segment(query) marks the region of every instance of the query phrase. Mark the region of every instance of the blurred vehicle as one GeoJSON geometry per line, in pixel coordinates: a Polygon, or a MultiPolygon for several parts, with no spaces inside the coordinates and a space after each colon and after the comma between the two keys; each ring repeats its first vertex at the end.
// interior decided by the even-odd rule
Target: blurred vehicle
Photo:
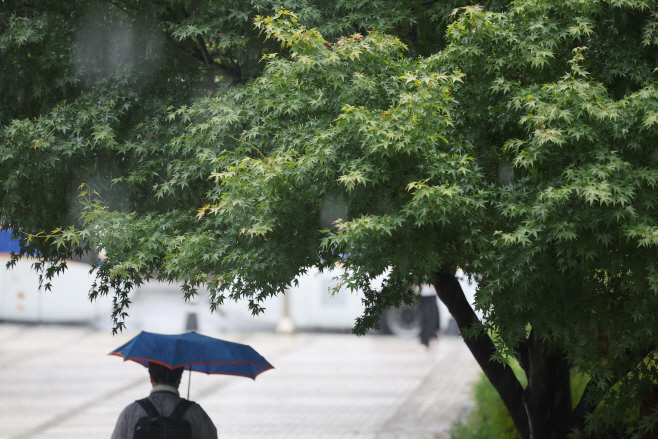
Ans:
{"type": "MultiPolygon", "coordinates": [[[[182,300],[180,285],[152,281],[136,290],[133,296],[126,324],[131,330],[143,330],[159,332],[181,332],[187,330],[196,330],[207,333],[245,331],[266,331],[279,330],[285,332],[296,330],[307,331],[351,331],[357,318],[364,313],[363,295],[360,291],[352,292],[342,285],[334,292],[340,281],[336,277],[343,273],[339,269],[321,272],[316,268],[310,268],[306,274],[298,277],[298,285],[288,288],[285,294],[270,298],[261,303],[265,311],[253,317],[248,308],[247,300],[233,301],[228,299],[211,314],[208,295],[203,291],[185,304],[182,300]]],[[[415,305],[385,310],[380,321],[381,332],[407,338],[418,337],[420,333],[420,315],[415,305]]],[[[437,299],[440,316],[440,327],[444,333],[457,334],[458,330],[446,307],[437,299]]],[[[475,294],[476,284],[470,282],[460,270],[457,275],[468,300],[472,304],[475,294]]]]}
{"type": "MultiPolygon", "coordinates": [[[[341,286],[334,292],[339,280],[334,278],[341,274],[339,270],[321,272],[316,268],[312,268],[304,275],[298,278],[298,285],[288,289],[285,295],[269,299],[262,305],[267,309],[264,313],[252,318],[261,323],[275,325],[283,319],[289,319],[295,328],[306,330],[351,330],[356,319],[362,315],[364,309],[362,292],[351,292],[348,288],[341,286]]],[[[402,337],[417,337],[420,332],[420,314],[415,306],[404,306],[385,310],[380,321],[381,332],[392,334],[402,337]]],[[[220,311],[227,316],[244,315],[247,310],[246,302],[225,301],[220,311]]],[[[475,297],[476,283],[470,281],[460,269],[456,275],[471,305],[475,297]]],[[[437,298],[439,308],[440,326],[443,331],[456,330],[451,328],[452,317],[443,303],[437,298]]]]}
{"type": "MultiPolygon", "coordinates": [[[[285,322],[299,330],[317,330],[350,331],[364,309],[361,291],[353,292],[343,286],[338,287],[340,269],[322,272],[313,268],[298,278],[298,285],[289,288],[285,294],[267,300],[262,304],[266,312],[252,317],[245,301],[225,301],[215,314],[210,314],[208,300],[203,291],[187,305],[182,300],[180,285],[156,282],[151,282],[137,289],[131,296],[133,302],[127,324],[132,329],[154,330],[164,332],[179,332],[189,328],[204,331],[271,330],[285,322]],[[194,314],[199,326],[191,328],[185,326],[190,314],[194,314]]],[[[112,297],[101,297],[92,303],[87,296],[95,277],[89,274],[89,264],[81,261],[67,261],[68,269],[61,275],[53,279],[51,291],[39,290],[39,274],[33,270],[29,259],[22,259],[11,269],[5,268],[12,251],[19,252],[18,242],[12,241],[10,232],[0,231],[0,320],[17,322],[62,323],[109,322],[112,309],[112,297]]],[[[380,321],[381,332],[404,337],[417,337],[420,332],[420,314],[414,305],[385,310],[380,321]]],[[[451,332],[454,323],[446,307],[437,298],[441,330],[451,332]]],[[[473,303],[476,285],[468,280],[460,270],[457,275],[469,302],[473,303]]]]}
{"type": "MultiPolygon", "coordinates": [[[[412,306],[404,305],[397,308],[390,308],[384,312],[380,321],[381,331],[403,337],[418,337],[421,330],[421,322],[420,313],[416,305],[412,306]]],[[[457,335],[458,329],[454,320],[445,305],[436,296],[439,312],[439,326],[441,331],[449,333],[453,335],[457,335]]],[[[477,286],[476,282],[469,279],[461,269],[457,271],[456,275],[469,303],[473,306],[477,286]]]]}
{"type": "Polygon", "coordinates": [[[78,261],[67,261],[68,270],[51,280],[52,287],[50,291],[39,290],[39,274],[31,268],[32,263],[31,259],[21,258],[12,269],[5,268],[11,257],[11,251],[19,252],[18,242],[12,240],[9,232],[0,230],[0,320],[20,322],[49,323],[77,323],[88,322],[103,317],[108,318],[112,310],[112,299],[104,296],[93,302],[89,301],[88,294],[94,280],[93,276],[89,275],[90,264],[78,261]]]}

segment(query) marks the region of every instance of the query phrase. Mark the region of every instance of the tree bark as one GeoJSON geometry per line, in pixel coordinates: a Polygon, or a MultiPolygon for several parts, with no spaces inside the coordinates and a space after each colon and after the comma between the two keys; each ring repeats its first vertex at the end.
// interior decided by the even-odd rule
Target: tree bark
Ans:
{"type": "MultiPolygon", "coordinates": [[[[641,422],[643,418],[650,415],[654,413],[658,404],[658,385],[654,384],[648,391],[645,398],[640,406],[639,422],[641,422]]],[[[654,426],[653,430],[646,433],[642,436],[642,439],[658,439],[658,428],[654,426]]]]}
{"type": "Polygon", "coordinates": [[[526,374],[528,378],[528,385],[524,391],[523,400],[527,413],[531,439],[566,439],[570,431],[572,408],[570,385],[569,363],[564,353],[559,350],[552,352],[548,351],[546,343],[532,330],[528,340],[528,363],[526,367],[526,374]]]}
{"type": "MultiPolygon", "coordinates": [[[[511,368],[491,359],[495,351],[494,344],[490,337],[485,334],[463,339],[485,374],[501,397],[511,417],[520,439],[531,439],[530,430],[526,408],[523,403],[523,388],[515,376],[511,368]]],[[[480,323],[478,318],[468,302],[458,281],[453,274],[439,272],[434,275],[434,285],[441,300],[446,306],[452,315],[461,331],[471,328],[480,323]]]]}

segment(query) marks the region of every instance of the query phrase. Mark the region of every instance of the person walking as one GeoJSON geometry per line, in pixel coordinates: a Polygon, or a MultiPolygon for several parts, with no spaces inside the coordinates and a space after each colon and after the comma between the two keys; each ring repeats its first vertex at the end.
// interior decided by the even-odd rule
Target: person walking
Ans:
{"type": "Polygon", "coordinates": [[[157,439],[159,425],[170,423],[182,426],[188,432],[179,437],[193,439],[217,439],[217,431],[211,419],[199,405],[180,397],[178,390],[184,368],[170,369],[157,363],[149,362],[148,367],[152,388],[149,397],[128,405],[120,414],[113,433],[110,439],[131,439],[152,438],[157,439]],[[152,433],[143,433],[148,430],[152,433]]]}
{"type": "Polygon", "coordinates": [[[419,290],[420,296],[418,305],[421,319],[421,325],[420,340],[422,344],[428,347],[432,338],[438,338],[439,322],[439,312],[436,299],[437,297],[436,291],[433,285],[425,283],[420,286],[419,290]]]}

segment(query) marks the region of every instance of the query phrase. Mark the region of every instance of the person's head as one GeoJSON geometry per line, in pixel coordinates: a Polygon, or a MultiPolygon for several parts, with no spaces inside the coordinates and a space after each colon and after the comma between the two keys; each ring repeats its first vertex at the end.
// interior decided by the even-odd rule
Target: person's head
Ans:
{"type": "Polygon", "coordinates": [[[173,386],[177,388],[179,386],[184,368],[182,367],[171,369],[165,366],[152,362],[148,362],[148,368],[149,374],[153,385],[162,384],[173,386]]]}

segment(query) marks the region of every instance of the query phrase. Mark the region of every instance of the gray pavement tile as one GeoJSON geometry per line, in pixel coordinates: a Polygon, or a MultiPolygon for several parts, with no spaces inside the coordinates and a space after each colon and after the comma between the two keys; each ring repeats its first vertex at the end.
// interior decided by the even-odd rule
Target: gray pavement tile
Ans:
{"type": "MultiPolygon", "coordinates": [[[[454,420],[470,402],[470,387],[479,372],[475,363],[462,341],[456,338],[442,338],[434,350],[427,351],[415,341],[383,336],[356,337],[348,334],[298,334],[284,335],[258,333],[254,334],[207,334],[252,345],[277,367],[261,375],[255,381],[234,377],[193,374],[190,398],[200,403],[215,422],[222,438],[243,439],[253,438],[382,439],[429,439],[448,430],[454,420]]],[[[107,356],[108,352],[129,340],[135,333],[128,333],[113,337],[107,332],[82,328],[0,325],[0,423],[3,427],[0,439],[68,439],[109,437],[120,412],[127,404],[148,394],[149,386],[146,369],[136,364],[107,356]]],[[[185,396],[189,374],[185,372],[180,390],[185,396]]]]}

